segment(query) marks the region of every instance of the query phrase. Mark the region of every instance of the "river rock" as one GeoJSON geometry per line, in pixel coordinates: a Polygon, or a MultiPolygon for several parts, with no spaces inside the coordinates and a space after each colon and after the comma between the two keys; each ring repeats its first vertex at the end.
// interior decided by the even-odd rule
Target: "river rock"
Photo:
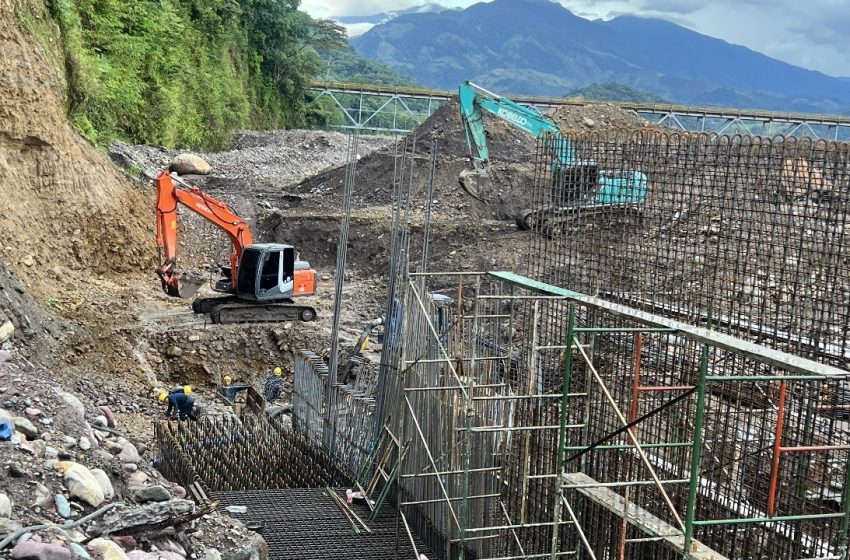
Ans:
{"type": "Polygon", "coordinates": [[[197,175],[208,175],[211,170],[211,165],[198,156],[193,154],[185,153],[180,153],[171,160],[169,167],[169,171],[178,173],[180,175],[186,175],[190,174],[197,175]]]}
{"type": "Polygon", "coordinates": [[[77,543],[73,542],[69,544],[69,545],[73,554],[77,558],[81,558],[85,560],[91,560],[91,557],[87,550],[81,545],[77,543]]]}
{"type": "Polygon", "coordinates": [[[10,351],[6,350],[0,350],[0,363],[3,363],[8,361],[11,360],[12,355],[10,351]]]}
{"type": "Polygon", "coordinates": [[[205,553],[204,560],[222,560],[220,552],[216,549],[207,549],[205,553]]]}
{"type": "Polygon", "coordinates": [[[114,495],[114,489],[111,481],[109,477],[105,471],[101,469],[91,469],[91,472],[98,482],[100,486],[103,491],[105,499],[111,499],[114,495]]]}
{"type": "Polygon", "coordinates": [[[0,343],[4,342],[9,339],[14,332],[15,329],[14,324],[8,320],[0,325],[0,343]]]}
{"type": "Polygon", "coordinates": [[[57,511],[60,516],[66,519],[70,518],[72,514],[70,504],[65,496],[61,494],[57,494],[54,499],[57,511]]]}
{"type": "Polygon", "coordinates": [[[113,536],[110,538],[124,550],[127,551],[131,551],[137,548],[137,543],[134,537],[129,535],[125,536],[113,536]]]}
{"type": "Polygon", "coordinates": [[[30,420],[24,417],[14,417],[15,429],[20,432],[24,434],[28,440],[35,440],[38,436],[38,430],[30,420]]]}
{"type": "Polygon", "coordinates": [[[84,501],[93,507],[98,507],[105,499],[104,493],[97,479],[88,468],[75,462],[67,461],[61,461],[56,465],[64,474],[64,483],[72,497],[76,497],[84,501]]]}
{"type": "Polygon", "coordinates": [[[81,417],[85,417],[85,407],[81,401],[73,394],[61,391],[57,391],[58,396],[73,410],[78,413],[81,417]]]}
{"type": "Polygon", "coordinates": [[[119,460],[123,463],[138,463],[141,459],[136,447],[131,442],[126,442],[123,446],[121,452],[117,456],[119,460]]]}
{"type": "Polygon", "coordinates": [[[35,484],[34,497],[34,505],[44,507],[51,503],[53,499],[50,491],[47,487],[40,483],[35,484]]]}
{"type": "Polygon", "coordinates": [[[12,507],[11,502],[8,496],[4,493],[0,493],[0,518],[11,518],[12,512],[12,507]]]}
{"type": "Polygon", "coordinates": [[[146,486],[134,487],[132,490],[133,495],[139,503],[152,502],[164,502],[170,500],[172,497],[171,493],[161,485],[153,485],[151,486],[146,486]]]}
{"type": "Polygon", "coordinates": [[[63,546],[38,542],[31,539],[17,545],[12,551],[11,558],[15,560],[71,560],[72,556],[71,551],[63,546]]]}
{"type": "Polygon", "coordinates": [[[121,548],[114,542],[110,540],[102,538],[96,538],[89,543],[88,546],[102,555],[103,560],[128,560],[127,556],[121,548]]]}
{"type": "Polygon", "coordinates": [[[103,405],[99,406],[99,408],[102,412],[107,421],[105,427],[115,428],[116,426],[114,415],[109,406],[103,405]]]}
{"type": "Polygon", "coordinates": [[[79,440],[78,445],[82,450],[86,451],[91,449],[92,445],[92,444],[88,437],[84,436],[81,436],[79,440]]]}

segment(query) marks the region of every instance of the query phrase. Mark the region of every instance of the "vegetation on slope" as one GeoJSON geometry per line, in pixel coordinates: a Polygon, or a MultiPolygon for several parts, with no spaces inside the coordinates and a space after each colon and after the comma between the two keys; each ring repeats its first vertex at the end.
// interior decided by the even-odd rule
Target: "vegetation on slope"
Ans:
{"type": "Polygon", "coordinates": [[[345,48],[344,28],[326,20],[315,20],[297,9],[299,0],[45,0],[46,13],[38,13],[39,3],[20,18],[48,50],[58,51],[67,84],[67,110],[74,127],[95,143],[104,143],[113,138],[158,145],[215,148],[222,146],[237,128],[280,128],[304,125],[307,115],[303,94],[311,79],[321,70],[321,60],[315,49],[345,48]],[[44,19],[58,26],[60,49],[45,43],[44,19]]]}

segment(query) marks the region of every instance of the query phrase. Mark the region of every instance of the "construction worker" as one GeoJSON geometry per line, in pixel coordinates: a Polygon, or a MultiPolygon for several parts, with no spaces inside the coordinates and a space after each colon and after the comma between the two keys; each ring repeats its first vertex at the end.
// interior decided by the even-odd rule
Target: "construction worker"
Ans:
{"type": "Polygon", "coordinates": [[[167,403],[168,407],[165,414],[167,418],[171,418],[176,410],[179,420],[197,420],[196,412],[194,408],[195,400],[191,395],[184,392],[179,392],[167,393],[163,392],[159,394],[158,400],[163,404],[167,403]]]}
{"type": "Polygon", "coordinates": [[[267,403],[273,403],[279,396],[283,388],[284,382],[282,374],[282,370],[280,367],[276,367],[273,371],[273,373],[266,378],[264,386],[264,396],[267,403]]]}
{"type": "Polygon", "coordinates": [[[219,394],[227,400],[231,405],[235,402],[238,391],[237,388],[232,386],[232,377],[229,375],[225,375],[223,378],[223,382],[218,390],[219,394]]]}
{"type": "Polygon", "coordinates": [[[187,385],[178,385],[173,387],[169,390],[169,394],[182,393],[189,396],[192,392],[191,386],[187,385]]]}

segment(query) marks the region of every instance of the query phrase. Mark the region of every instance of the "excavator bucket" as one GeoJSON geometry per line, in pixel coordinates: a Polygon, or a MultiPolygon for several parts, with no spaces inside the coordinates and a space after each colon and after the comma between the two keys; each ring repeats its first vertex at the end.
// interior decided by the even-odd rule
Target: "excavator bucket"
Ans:
{"type": "Polygon", "coordinates": [[[192,297],[206,281],[203,277],[181,271],[177,271],[167,278],[160,275],[164,290],[169,296],[182,298],[184,299],[192,297]]]}
{"type": "Polygon", "coordinates": [[[485,203],[486,201],[482,193],[488,192],[491,186],[491,182],[485,170],[481,169],[468,169],[461,172],[458,178],[458,182],[465,192],[477,200],[485,203]]]}

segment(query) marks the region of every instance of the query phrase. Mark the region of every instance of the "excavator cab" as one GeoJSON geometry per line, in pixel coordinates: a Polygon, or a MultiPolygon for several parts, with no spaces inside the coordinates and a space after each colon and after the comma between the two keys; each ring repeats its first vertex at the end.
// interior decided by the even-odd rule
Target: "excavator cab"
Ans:
{"type": "Polygon", "coordinates": [[[316,273],[307,262],[298,260],[294,247],[288,245],[267,243],[250,245],[244,249],[239,263],[236,281],[236,295],[241,299],[261,302],[287,300],[295,296],[311,295],[315,293],[317,280],[316,273]]]}

